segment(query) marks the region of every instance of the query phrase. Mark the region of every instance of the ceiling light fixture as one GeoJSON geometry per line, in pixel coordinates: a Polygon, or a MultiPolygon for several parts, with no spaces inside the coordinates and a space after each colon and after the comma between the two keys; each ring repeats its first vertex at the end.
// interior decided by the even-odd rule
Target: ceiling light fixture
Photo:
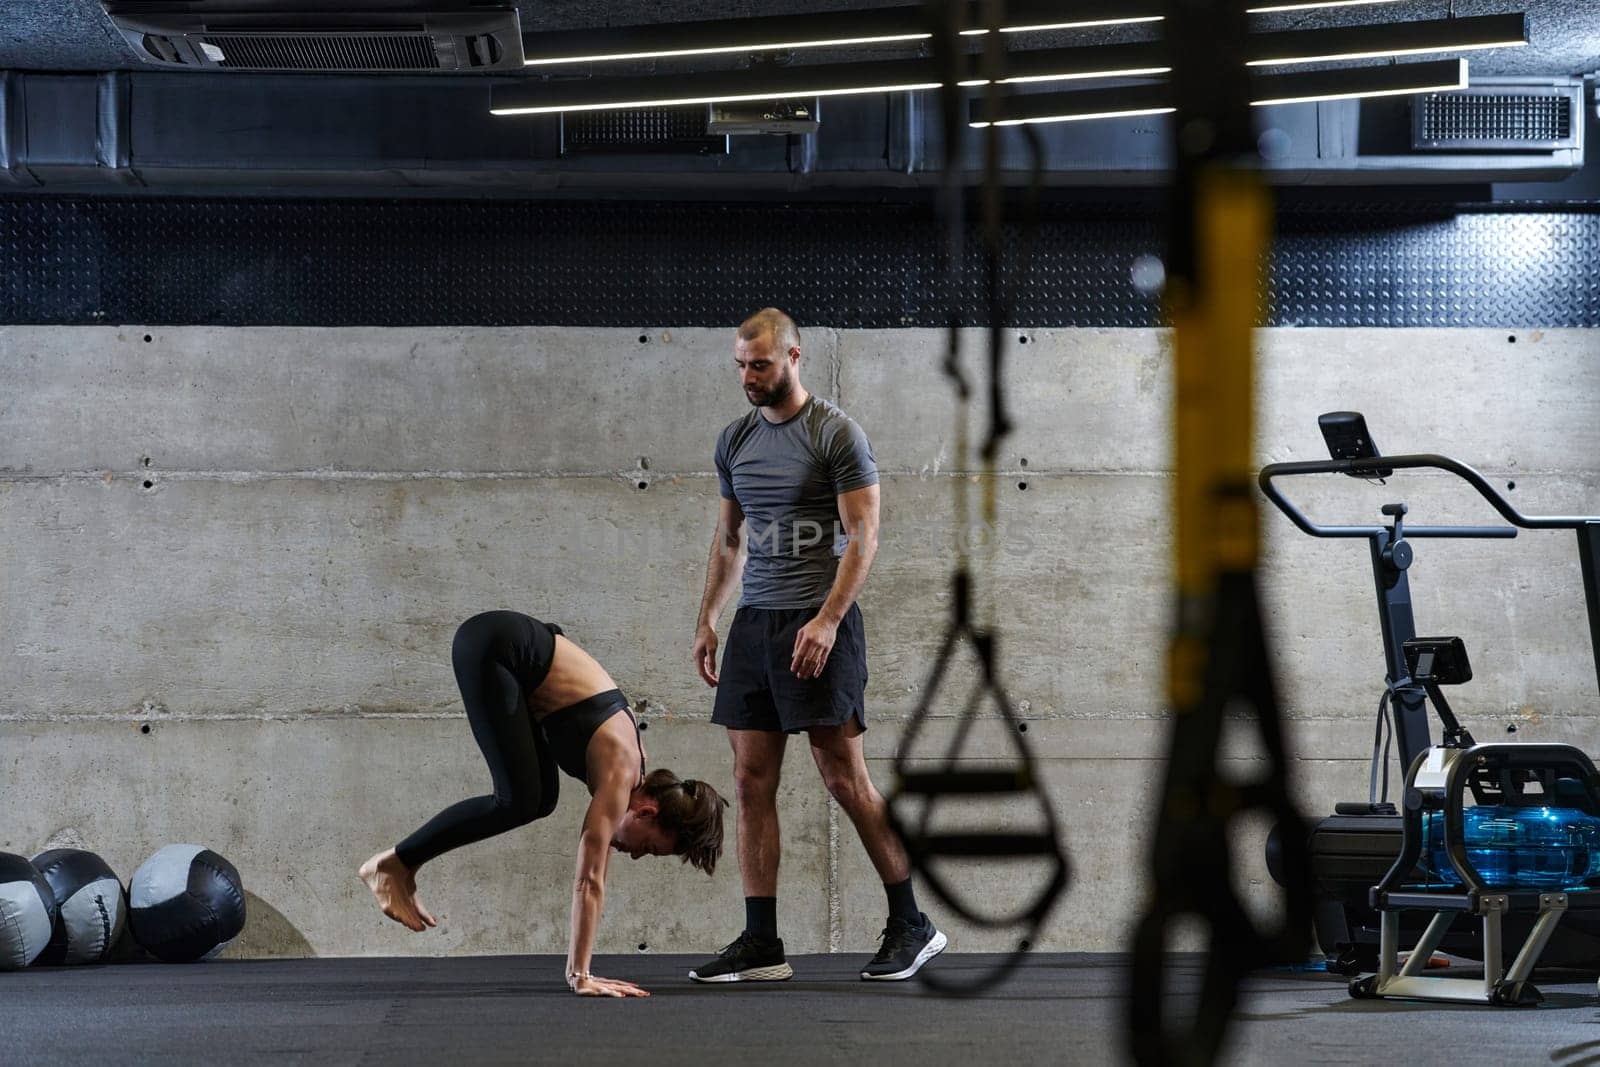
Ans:
{"type": "MultiPolygon", "coordinates": [[[[791,66],[764,65],[757,68],[610,79],[543,80],[497,85],[491,91],[491,113],[504,116],[805,97],[913,91],[939,88],[944,69],[927,58],[901,60],[791,66]]],[[[1527,19],[1523,13],[1453,19],[1252,34],[1247,42],[1248,65],[1258,67],[1423,54],[1526,44],[1527,19]]],[[[1159,41],[1068,48],[1020,50],[1006,53],[1002,85],[1157,75],[1168,72],[1166,47],[1159,41]]],[[[989,84],[982,55],[961,55],[965,76],[957,84],[967,88],[989,84]]]]}
{"type": "Polygon", "coordinates": [[[1264,106],[1453,91],[1468,88],[1468,61],[1463,58],[1367,68],[1351,68],[1260,77],[1253,82],[1251,106],[1264,106]]]}
{"type": "MultiPolygon", "coordinates": [[[[1468,85],[1468,67],[1465,58],[1405,64],[1261,76],[1252,79],[1251,106],[1271,106],[1295,103],[1461,90],[1468,85]]],[[[998,102],[994,126],[1039,124],[1175,112],[1171,84],[1163,82],[1118,88],[1014,96],[998,102]]],[[[973,101],[969,113],[972,128],[988,127],[983,101],[973,101]]]]}
{"type": "MultiPolygon", "coordinates": [[[[524,65],[532,67],[727,54],[902,43],[932,38],[927,7],[918,5],[818,14],[769,16],[570,31],[524,34],[524,65]]],[[[1162,21],[1160,0],[1086,0],[1014,0],[1005,8],[1009,25],[1000,28],[1002,33],[1064,30],[1162,21]]],[[[964,13],[965,35],[982,35],[989,31],[981,25],[980,3],[972,2],[964,13]]]]}
{"type": "Polygon", "coordinates": [[[1250,7],[1246,9],[1247,13],[1256,14],[1287,12],[1317,9],[1324,9],[1374,5],[1399,2],[1399,0],[1302,0],[1302,2],[1290,2],[1250,7]]]}
{"type": "Polygon", "coordinates": [[[1323,29],[1251,34],[1247,45],[1249,66],[1267,66],[1405,56],[1527,45],[1527,19],[1524,13],[1510,14],[1342,27],[1323,29]]]}
{"type": "MultiPolygon", "coordinates": [[[[491,92],[491,113],[504,116],[773,99],[935,89],[941,87],[940,68],[930,59],[906,60],[690,73],[675,76],[538,82],[496,85],[491,92]]],[[[1154,75],[1168,71],[1159,42],[1014,52],[1007,55],[1005,84],[1154,75]]],[[[962,56],[966,69],[976,76],[981,68],[982,56],[962,56]]],[[[985,77],[968,77],[958,83],[968,87],[989,84],[985,77]]]]}
{"type": "MultiPolygon", "coordinates": [[[[1164,16],[1157,14],[1145,15],[1130,14],[1114,17],[1018,25],[1001,27],[1000,32],[1004,34],[1057,31],[1062,30],[1092,28],[1119,25],[1128,25],[1163,21],[1164,16]]],[[[960,36],[982,36],[991,32],[986,28],[974,28],[960,31],[960,36]]]]}

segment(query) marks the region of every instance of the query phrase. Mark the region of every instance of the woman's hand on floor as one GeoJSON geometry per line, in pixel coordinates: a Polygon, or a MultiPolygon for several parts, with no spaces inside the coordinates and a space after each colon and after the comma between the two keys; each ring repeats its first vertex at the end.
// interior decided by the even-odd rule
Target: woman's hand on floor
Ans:
{"type": "Polygon", "coordinates": [[[630,997],[648,997],[650,993],[631,982],[588,975],[578,976],[572,984],[573,991],[581,996],[630,997]]]}

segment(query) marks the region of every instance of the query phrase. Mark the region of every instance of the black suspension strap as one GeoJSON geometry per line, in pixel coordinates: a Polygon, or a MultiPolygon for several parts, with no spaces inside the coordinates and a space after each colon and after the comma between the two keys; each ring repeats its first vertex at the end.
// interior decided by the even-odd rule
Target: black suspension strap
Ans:
{"type": "Polygon", "coordinates": [[[1254,465],[1251,331],[1259,313],[1260,280],[1270,229],[1270,201],[1258,175],[1245,50],[1246,15],[1236,0],[1169,0],[1163,25],[1178,112],[1173,121],[1177,165],[1168,267],[1168,307],[1175,329],[1177,361],[1177,611],[1169,658],[1169,699],[1172,715],[1165,775],[1149,857],[1150,897],[1136,930],[1126,1028],[1131,1052],[1141,1065],[1208,1064],[1217,1060],[1244,976],[1263,965],[1302,958],[1309,944],[1313,905],[1306,824],[1291,799],[1288,758],[1257,593],[1258,519],[1250,479],[1254,465]],[[1239,815],[1262,812],[1278,823],[1286,890],[1281,922],[1260,924],[1247,912],[1233,885],[1229,845],[1239,815]],[[1191,1021],[1175,1024],[1168,1009],[1168,940],[1177,919],[1196,917],[1209,927],[1201,988],[1191,1021]],[[1251,723],[1263,754],[1262,772],[1246,780],[1229,779],[1218,764],[1224,717],[1251,723]]]}
{"type": "MultiPolygon", "coordinates": [[[[1015,970],[1068,883],[1071,874],[1055,816],[1013,704],[1001,681],[995,628],[979,624],[974,613],[974,583],[965,540],[968,519],[967,478],[954,476],[957,566],[952,576],[952,616],[894,760],[895,780],[889,803],[891,820],[905,843],[912,865],[945,906],[965,921],[984,928],[1024,928],[1015,949],[973,980],[941,979],[938,967],[921,970],[923,982],[941,991],[972,995],[992,987],[1015,970]],[[1044,886],[1030,901],[1008,913],[991,914],[961,897],[939,869],[938,859],[1014,860],[1042,857],[1050,867],[1044,886]],[[1041,829],[1029,832],[973,831],[936,833],[933,815],[949,797],[1034,796],[1041,811],[1041,829]],[[951,740],[931,769],[914,755],[918,739],[943,702],[948,670],[965,649],[977,660],[978,677],[957,714],[951,740]],[[992,704],[1015,750],[1012,761],[964,769],[961,757],[972,728],[987,704],[992,704]],[[905,814],[913,798],[921,803],[914,819],[905,814]]],[[[988,428],[982,449],[983,519],[991,535],[995,529],[995,465],[1002,439],[1011,431],[1002,371],[1003,336],[1011,302],[1003,286],[1003,204],[994,127],[986,144],[983,207],[984,255],[989,314],[988,349],[988,428]]],[[[939,14],[935,45],[943,62],[944,180],[942,188],[952,292],[959,292],[964,269],[961,152],[966,116],[960,82],[960,3],[933,3],[939,14]]],[[[973,389],[960,362],[960,324],[952,308],[944,368],[958,396],[955,432],[958,465],[970,456],[968,410],[973,389]]],[[[998,33],[987,34],[984,64],[992,94],[1003,57],[998,33]]],[[[1028,203],[1031,217],[1043,164],[1039,139],[1030,132],[1034,176],[1028,203]]],[[[991,0],[983,6],[986,23],[1001,26],[1002,4],[991,0]]],[[[1032,225],[1018,255],[1017,270],[1026,271],[1032,225]]]]}

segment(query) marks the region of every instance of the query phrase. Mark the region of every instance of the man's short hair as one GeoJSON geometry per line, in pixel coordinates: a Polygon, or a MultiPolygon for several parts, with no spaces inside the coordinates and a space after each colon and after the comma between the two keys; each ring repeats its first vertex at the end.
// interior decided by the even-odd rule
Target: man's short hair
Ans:
{"type": "Polygon", "coordinates": [[[783,353],[800,346],[800,333],[793,319],[781,310],[769,307],[761,309],[747,318],[738,328],[738,337],[747,343],[768,336],[776,348],[783,353]]]}

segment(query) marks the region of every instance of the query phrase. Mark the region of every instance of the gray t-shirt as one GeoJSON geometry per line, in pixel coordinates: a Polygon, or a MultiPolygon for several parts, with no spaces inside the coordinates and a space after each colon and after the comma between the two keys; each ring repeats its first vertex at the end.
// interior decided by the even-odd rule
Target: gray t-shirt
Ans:
{"type": "Polygon", "coordinates": [[[745,515],[748,556],[744,570],[740,606],[767,608],[803,608],[820,604],[827,598],[849,535],[838,512],[836,496],[879,483],[871,445],[861,428],[834,404],[813,395],[792,418],[774,425],[755,408],[723,429],[714,454],[722,497],[736,501],[745,515]]]}

